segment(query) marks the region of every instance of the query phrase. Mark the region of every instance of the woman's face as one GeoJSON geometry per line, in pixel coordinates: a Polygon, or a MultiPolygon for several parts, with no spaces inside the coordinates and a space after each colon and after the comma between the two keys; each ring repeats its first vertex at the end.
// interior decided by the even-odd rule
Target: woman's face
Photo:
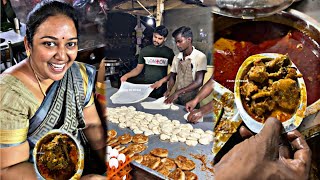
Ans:
{"type": "Polygon", "coordinates": [[[72,64],[76,58],[78,49],[78,44],[77,33],[76,28],[73,21],[68,17],[64,15],[56,15],[48,18],[37,28],[33,38],[33,46],[31,47],[29,46],[31,54],[31,62],[33,67],[41,79],[51,79],[55,81],[62,79],[64,75],[67,70],[72,64]]]}

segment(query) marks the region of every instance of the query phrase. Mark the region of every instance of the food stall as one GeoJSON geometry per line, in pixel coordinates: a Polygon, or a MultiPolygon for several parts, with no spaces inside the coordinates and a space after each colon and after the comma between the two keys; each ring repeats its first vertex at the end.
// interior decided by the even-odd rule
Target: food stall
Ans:
{"type": "MultiPolygon", "coordinates": [[[[249,16],[241,18],[229,17],[222,15],[213,14],[214,39],[215,47],[213,54],[216,60],[214,63],[215,69],[214,75],[215,84],[213,94],[215,99],[221,100],[222,96],[221,92],[227,92],[228,95],[233,96],[234,81],[239,68],[244,60],[248,57],[254,54],[265,53],[275,53],[288,54],[291,59],[303,76],[306,85],[308,102],[305,117],[298,129],[306,138],[309,145],[313,151],[318,151],[320,146],[315,143],[319,138],[319,127],[320,123],[319,104],[319,94],[317,90],[319,85],[319,49],[320,37],[319,12],[316,7],[320,7],[319,2],[305,0],[296,2],[292,6],[293,9],[287,9],[294,1],[283,5],[282,9],[273,9],[268,11],[268,16],[261,15],[254,18],[249,16]],[[241,50],[241,45],[246,46],[241,50]],[[304,63],[307,58],[309,63],[304,63]],[[235,54],[229,56],[230,52],[235,54]],[[235,57],[237,54],[239,58],[235,57]],[[233,52],[234,49],[238,50],[233,52]],[[313,17],[312,19],[308,15],[313,17]],[[301,12],[294,9],[300,10],[301,12]]],[[[224,118],[231,123],[233,129],[219,129],[225,131],[215,131],[221,134],[227,134],[215,139],[212,151],[208,150],[201,152],[207,155],[207,159],[210,166],[213,160],[216,162],[236,144],[242,140],[237,129],[243,124],[241,118],[237,112],[235,106],[231,107],[234,113],[228,118],[224,118]]],[[[152,111],[143,109],[139,103],[132,104],[138,110],[153,113],[165,114],[170,119],[177,119],[182,122],[183,112],[180,107],[179,111],[172,113],[172,110],[164,110],[152,111]]],[[[319,157],[313,153],[312,162],[313,160],[312,172],[318,172],[319,164],[319,157]]],[[[155,138],[148,143],[167,146],[171,143],[155,138]]],[[[129,129],[120,129],[112,123],[107,124],[122,133],[127,132],[133,134],[129,129]]],[[[209,127],[221,128],[220,124],[227,121],[216,120],[209,127]]],[[[153,175],[158,173],[135,163],[131,163],[136,167],[140,167],[153,175]]],[[[198,176],[207,179],[197,168],[194,171],[198,176]]],[[[114,93],[114,89],[108,89],[108,97],[114,93]]],[[[109,101],[108,107],[118,107],[109,101]]],[[[148,153],[154,146],[150,145],[151,149],[149,147],[144,153],[148,153]]],[[[195,148],[188,148],[187,152],[197,148],[198,144],[195,148]]],[[[201,123],[193,126],[201,128],[201,123]]],[[[149,98],[145,101],[152,101],[149,98]]],[[[313,178],[317,176],[310,175],[313,178]]]]}
{"type": "MultiPolygon", "coordinates": [[[[195,146],[189,146],[182,142],[171,142],[168,140],[160,140],[160,134],[157,135],[150,135],[148,143],[146,143],[147,149],[141,152],[140,154],[144,155],[149,153],[152,149],[159,148],[164,148],[169,150],[168,157],[173,159],[180,155],[182,155],[193,161],[195,164],[195,168],[191,171],[197,175],[199,179],[213,179],[213,173],[212,162],[213,156],[211,152],[212,142],[206,145],[198,144],[195,146]]],[[[158,114],[165,116],[171,120],[176,120],[180,122],[180,124],[190,124],[184,119],[184,115],[187,113],[183,106],[178,105],[179,109],[177,110],[166,109],[158,110],[144,109],[140,102],[131,104],[113,104],[110,98],[112,95],[118,91],[118,89],[111,87],[107,80],[107,86],[108,108],[110,109],[118,107],[120,108],[125,106],[128,107],[134,107],[138,111],[139,111],[155,115],[158,114]]],[[[134,179],[142,176],[146,179],[164,179],[168,178],[158,172],[140,164],[132,160],[131,166],[133,170],[130,172],[134,179]]],[[[108,120],[107,123],[107,130],[116,130],[118,136],[125,134],[136,135],[129,127],[121,128],[118,123],[113,123],[108,120]]],[[[213,128],[212,118],[212,114],[208,114],[210,115],[205,116],[203,122],[195,124],[191,124],[194,129],[202,129],[203,131],[212,130],[213,128]]],[[[154,101],[155,99],[147,97],[143,102],[147,102],[154,101]]]]}

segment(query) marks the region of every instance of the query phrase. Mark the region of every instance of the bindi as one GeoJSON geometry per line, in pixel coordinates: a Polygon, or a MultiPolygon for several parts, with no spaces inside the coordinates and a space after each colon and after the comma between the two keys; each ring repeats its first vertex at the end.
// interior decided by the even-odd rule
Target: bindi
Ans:
{"type": "Polygon", "coordinates": [[[61,38],[64,39],[64,38],[65,37],[61,38]]]}

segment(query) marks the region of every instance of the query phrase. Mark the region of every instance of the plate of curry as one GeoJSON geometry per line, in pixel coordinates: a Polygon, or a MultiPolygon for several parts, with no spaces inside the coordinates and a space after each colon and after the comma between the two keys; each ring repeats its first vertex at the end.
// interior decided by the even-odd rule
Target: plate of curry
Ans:
{"type": "Polygon", "coordinates": [[[250,56],[243,62],[238,71],[236,76],[234,88],[235,102],[241,116],[248,128],[257,133],[261,130],[266,119],[271,116],[275,117],[281,121],[284,127],[285,132],[291,131],[297,128],[303,120],[307,104],[307,94],[303,76],[287,55],[272,53],[263,53],[250,56]]]}
{"type": "Polygon", "coordinates": [[[84,164],[84,153],[83,148],[78,140],[68,133],[64,131],[60,130],[52,130],[44,136],[37,142],[33,151],[34,159],[34,166],[37,174],[43,179],[55,180],[72,179],[80,179],[83,170],[84,164]]]}

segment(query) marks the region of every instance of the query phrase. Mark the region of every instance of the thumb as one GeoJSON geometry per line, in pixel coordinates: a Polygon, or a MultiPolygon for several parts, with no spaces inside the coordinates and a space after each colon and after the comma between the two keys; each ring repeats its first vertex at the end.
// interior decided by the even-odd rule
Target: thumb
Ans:
{"type": "Polygon", "coordinates": [[[273,117],[269,117],[266,121],[263,128],[260,133],[259,132],[256,136],[257,140],[261,142],[262,147],[260,148],[264,149],[266,154],[265,155],[271,159],[275,160],[279,158],[279,149],[280,139],[280,135],[282,131],[282,123],[277,119],[273,117]]]}
{"type": "Polygon", "coordinates": [[[277,119],[273,117],[269,117],[265,122],[265,123],[260,133],[259,132],[259,136],[261,136],[261,138],[267,139],[275,137],[278,139],[280,139],[277,137],[279,137],[281,133],[283,126],[282,128],[282,123],[277,119]]]}

